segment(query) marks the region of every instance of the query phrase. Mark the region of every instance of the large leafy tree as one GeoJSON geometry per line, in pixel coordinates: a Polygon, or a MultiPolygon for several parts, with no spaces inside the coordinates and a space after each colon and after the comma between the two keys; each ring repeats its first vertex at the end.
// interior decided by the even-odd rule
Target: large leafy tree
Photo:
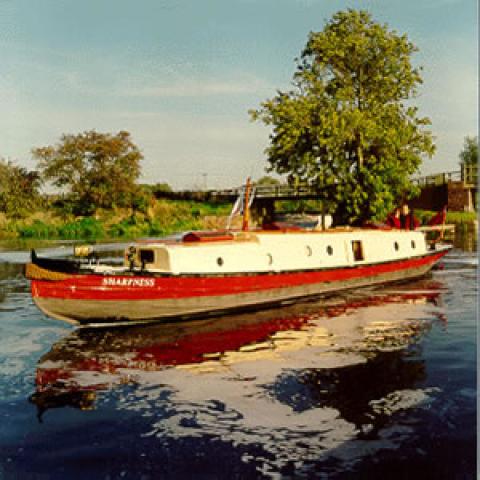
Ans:
{"type": "Polygon", "coordinates": [[[4,213],[9,217],[22,217],[27,215],[38,206],[40,199],[40,195],[39,190],[41,185],[41,181],[39,173],[35,171],[29,171],[25,168],[17,165],[10,161],[0,158],[0,211],[4,213]]]}
{"type": "Polygon", "coordinates": [[[74,204],[76,213],[83,214],[92,213],[96,208],[131,207],[139,189],[136,182],[140,174],[140,162],[143,157],[139,149],[132,141],[129,132],[121,131],[116,134],[98,132],[93,130],[77,134],[64,134],[56,145],[33,149],[32,153],[38,162],[38,166],[44,178],[50,181],[56,186],[65,190],[67,196],[74,204]]]}
{"type": "Polygon", "coordinates": [[[271,125],[270,144],[266,151],[269,164],[268,170],[287,175],[290,182],[306,183],[318,189],[320,195],[334,210],[338,222],[360,223],[372,219],[380,220],[400,201],[418,193],[408,178],[418,169],[424,155],[433,156],[434,146],[431,134],[425,127],[430,124],[429,118],[418,117],[418,109],[408,101],[415,96],[421,81],[420,70],[412,65],[411,56],[417,49],[407,38],[374,21],[368,12],[348,9],[335,14],[322,31],[310,33],[307,43],[298,61],[291,91],[277,91],[276,96],[262,103],[260,108],[251,112],[252,118],[271,125]]]}

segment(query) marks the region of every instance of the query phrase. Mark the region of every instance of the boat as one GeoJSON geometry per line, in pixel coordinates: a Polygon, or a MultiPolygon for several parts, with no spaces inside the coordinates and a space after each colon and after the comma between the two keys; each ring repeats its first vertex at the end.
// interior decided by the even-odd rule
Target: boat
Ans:
{"type": "MultiPolygon", "coordinates": [[[[26,275],[31,281],[31,290],[34,303],[48,316],[77,325],[95,326],[153,322],[223,314],[232,311],[255,309],[287,304],[302,299],[330,294],[345,290],[407,280],[423,276],[450,250],[451,246],[425,240],[427,231],[407,230],[375,226],[364,228],[342,227],[323,230],[291,228],[283,223],[279,228],[249,230],[248,206],[244,211],[242,230],[187,232],[175,240],[140,241],[126,247],[122,265],[110,265],[99,262],[90,249],[80,252],[87,255],[82,259],[41,258],[33,250],[31,262],[26,265],[26,275]]],[[[247,183],[244,205],[249,204],[247,183]]]]}

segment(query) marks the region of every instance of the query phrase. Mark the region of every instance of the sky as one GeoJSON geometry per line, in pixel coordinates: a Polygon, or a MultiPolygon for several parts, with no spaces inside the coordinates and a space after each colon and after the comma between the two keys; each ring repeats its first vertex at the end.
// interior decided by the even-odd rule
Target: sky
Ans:
{"type": "Polygon", "coordinates": [[[146,183],[167,182],[175,188],[218,188],[241,185],[247,176],[259,179],[265,172],[269,129],[260,123],[252,123],[248,111],[289,86],[295,69],[295,61],[305,45],[310,31],[320,31],[335,12],[348,8],[367,9],[375,19],[409,38],[420,49],[412,60],[423,67],[423,84],[415,101],[422,114],[431,118],[437,149],[434,159],[425,159],[420,173],[428,174],[459,169],[458,158],[466,135],[476,135],[478,123],[478,40],[477,5],[475,0],[385,0],[354,1],[340,0],[139,0],[0,0],[0,156],[30,168],[36,167],[31,152],[32,148],[55,144],[63,133],[78,133],[93,129],[102,132],[129,131],[144,155],[141,181],[146,183]]]}

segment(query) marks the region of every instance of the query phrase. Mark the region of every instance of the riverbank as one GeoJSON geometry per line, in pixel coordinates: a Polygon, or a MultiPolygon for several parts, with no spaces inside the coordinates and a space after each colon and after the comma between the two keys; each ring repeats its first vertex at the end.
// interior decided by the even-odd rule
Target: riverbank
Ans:
{"type": "Polygon", "coordinates": [[[215,204],[203,202],[154,199],[144,213],[129,209],[99,210],[93,216],[83,217],[75,217],[71,215],[60,215],[52,210],[35,212],[25,219],[9,219],[4,216],[0,217],[0,239],[84,239],[99,239],[132,238],[154,236],[161,236],[180,231],[217,228],[223,227],[225,220],[231,209],[231,204],[215,204]]]}
{"type": "MultiPolygon", "coordinates": [[[[83,217],[61,214],[51,209],[35,212],[25,219],[9,219],[0,213],[0,240],[17,239],[73,240],[96,239],[132,239],[140,237],[162,236],[181,231],[224,228],[232,205],[188,200],[152,199],[149,206],[144,212],[134,211],[130,209],[98,210],[93,216],[83,217]]],[[[455,224],[457,231],[476,231],[478,227],[477,213],[473,212],[447,212],[446,224],[455,224]]],[[[415,210],[415,214],[423,225],[438,212],[422,210],[415,210]]],[[[291,207],[283,204],[279,207],[283,213],[290,213],[291,207]]]]}

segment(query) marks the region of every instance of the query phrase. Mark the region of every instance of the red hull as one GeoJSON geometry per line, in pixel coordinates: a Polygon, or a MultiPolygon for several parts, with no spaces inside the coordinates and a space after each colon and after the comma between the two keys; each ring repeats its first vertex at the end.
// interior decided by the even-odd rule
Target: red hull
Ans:
{"type": "Polygon", "coordinates": [[[196,297],[213,297],[265,291],[318,284],[341,283],[357,279],[372,279],[373,284],[376,277],[383,275],[411,271],[434,265],[448,251],[444,250],[416,258],[371,265],[310,271],[261,274],[213,275],[146,276],[104,275],[93,274],[73,275],[62,281],[32,280],[32,297],[37,298],[49,298],[79,300],[125,301],[137,301],[169,299],[182,299],[196,297]]]}

